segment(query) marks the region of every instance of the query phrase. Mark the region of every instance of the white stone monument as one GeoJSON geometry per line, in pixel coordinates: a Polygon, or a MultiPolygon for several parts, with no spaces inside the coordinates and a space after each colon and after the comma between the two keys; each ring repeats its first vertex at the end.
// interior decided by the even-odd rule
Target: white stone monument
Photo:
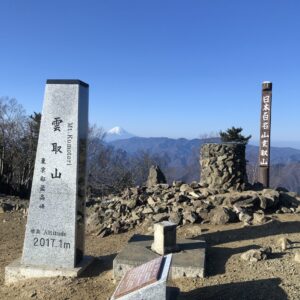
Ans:
{"type": "Polygon", "coordinates": [[[30,201],[29,212],[26,229],[22,258],[14,262],[5,269],[5,279],[6,283],[12,282],[31,277],[55,276],[59,275],[68,276],[77,276],[92,259],[84,257],[85,203],[86,177],[86,152],[88,125],[88,84],[78,80],[47,80],[35,165],[30,201]]]}

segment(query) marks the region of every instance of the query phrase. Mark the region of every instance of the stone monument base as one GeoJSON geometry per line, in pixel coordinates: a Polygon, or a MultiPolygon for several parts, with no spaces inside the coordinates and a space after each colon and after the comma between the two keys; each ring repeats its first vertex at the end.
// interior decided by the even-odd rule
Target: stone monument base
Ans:
{"type": "Polygon", "coordinates": [[[67,277],[77,277],[93,262],[94,258],[90,256],[84,256],[81,262],[74,268],[67,269],[67,268],[53,268],[42,266],[32,266],[21,264],[21,258],[17,259],[9,265],[5,267],[5,285],[16,283],[23,280],[35,278],[52,277],[62,276],[67,277]]]}
{"type": "MultiPolygon", "coordinates": [[[[206,244],[204,240],[198,240],[182,239],[177,242],[178,252],[172,253],[172,262],[169,275],[171,279],[186,277],[193,278],[199,277],[202,278],[205,276],[205,254],[206,244]]],[[[122,278],[127,271],[139,265],[147,262],[160,256],[160,255],[151,250],[151,245],[153,242],[153,236],[139,235],[134,235],[125,247],[116,257],[113,262],[113,275],[115,280],[118,281],[122,278]]]]}

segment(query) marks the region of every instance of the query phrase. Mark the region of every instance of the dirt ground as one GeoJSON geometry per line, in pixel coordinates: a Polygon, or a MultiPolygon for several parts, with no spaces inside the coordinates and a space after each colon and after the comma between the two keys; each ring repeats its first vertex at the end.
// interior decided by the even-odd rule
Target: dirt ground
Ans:
{"type": "MultiPolygon", "coordinates": [[[[249,226],[245,227],[240,223],[232,224],[223,226],[201,225],[186,226],[178,229],[178,237],[197,238],[197,232],[203,231],[201,236],[208,242],[206,268],[206,278],[189,279],[185,278],[168,283],[172,287],[180,289],[179,300],[188,299],[300,299],[300,263],[294,262],[294,256],[300,247],[300,215],[285,214],[272,216],[274,220],[269,223],[259,226],[249,226]],[[257,248],[262,246],[271,246],[273,251],[269,259],[253,263],[240,260],[240,254],[248,250],[257,248]],[[279,238],[285,236],[293,243],[286,251],[282,252],[278,244],[279,238]]],[[[92,236],[86,236],[86,254],[91,255],[97,258],[94,264],[86,270],[80,278],[71,279],[62,277],[51,279],[30,280],[14,285],[4,286],[4,267],[15,259],[21,256],[26,220],[20,212],[0,214],[0,299],[6,300],[19,299],[56,299],[60,300],[75,299],[109,299],[116,287],[112,278],[112,263],[115,256],[124,246],[129,238],[135,233],[143,233],[142,228],[122,234],[100,238],[92,236]]]]}

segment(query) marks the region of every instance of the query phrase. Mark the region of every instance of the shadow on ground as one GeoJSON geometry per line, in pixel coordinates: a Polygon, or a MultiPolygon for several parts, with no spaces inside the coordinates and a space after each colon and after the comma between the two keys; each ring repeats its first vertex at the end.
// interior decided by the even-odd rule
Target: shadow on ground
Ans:
{"type": "Polygon", "coordinates": [[[288,299],[286,294],[279,285],[282,281],[278,278],[259,280],[224,284],[211,286],[199,288],[189,292],[181,292],[177,300],[198,300],[202,299],[209,300],[275,300],[284,300],[288,299]]]}
{"type": "Polygon", "coordinates": [[[206,263],[205,276],[212,276],[225,273],[225,267],[226,263],[232,255],[233,255],[245,252],[252,249],[256,249],[261,248],[257,245],[252,245],[248,246],[236,248],[216,247],[211,247],[207,248],[206,253],[206,263]]]}
{"type": "MultiPolygon", "coordinates": [[[[242,247],[237,248],[215,247],[211,247],[207,248],[206,253],[206,267],[205,272],[206,276],[212,276],[225,273],[225,267],[226,263],[232,255],[239,254],[241,254],[249,250],[254,249],[258,249],[262,247],[258,245],[253,244],[255,245],[250,245],[242,247]]],[[[286,254],[284,253],[272,253],[268,255],[268,259],[277,259],[282,257],[286,254]]]]}
{"type": "MultiPolygon", "coordinates": [[[[298,233],[300,230],[300,221],[286,222],[282,222],[275,220],[266,224],[258,226],[252,226],[222,231],[212,232],[208,232],[193,239],[197,239],[203,238],[207,242],[206,259],[206,276],[212,276],[225,273],[225,267],[226,263],[232,255],[243,253],[251,249],[257,249],[261,247],[254,244],[237,248],[223,247],[213,247],[219,244],[223,244],[232,242],[236,242],[246,240],[252,240],[263,237],[291,233],[298,233]]],[[[269,259],[274,259],[282,257],[284,253],[275,253],[270,255],[269,259]]]]}
{"type": "Polygon", "coordinates": [[[259,226],[249,226],[241,228],[215,232],[209,232],[195,238],[195,239],[204,238],[209,245],[211,246],[226,243],[237,241],[260,238],[268,236],[283,234],[294,233],[300,233],[300,221],[286,222],[281,222],[277,220],[273,221],[259,226]]]}
{"type": "Polygon", "coordinates": [[[81,278],[94,277],[98,276],[105,271],[113,269],[113,261],[117,254],[117,253],[113,254],[97,257],[93,262],[80,276],[81,278]]]}

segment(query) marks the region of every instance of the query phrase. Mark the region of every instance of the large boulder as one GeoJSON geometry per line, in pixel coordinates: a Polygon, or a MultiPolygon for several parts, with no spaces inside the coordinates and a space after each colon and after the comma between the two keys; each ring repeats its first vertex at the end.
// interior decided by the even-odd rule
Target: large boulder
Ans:
{"type": "Polygon", "coordinates": [[[280,191],[279,201],[281,206],[288,207],[298,207],[300,204],[300,202],[296,193],[286,192],[282,192],[280,191]]]}
{"type": "Polygon", "coordinates": [[[167,183],[165,176],[161,170],[158,165],[154,166],[151,166],[150,168],[148,177],[146,185],[148,186],[146,187],[153,187],[154,185],[167,183]]]}
{"type": "Polygon", "coordinates": [[[212,224],[217,225],[223,225],[231,222],[235,220],[236,218],[236,214],[230,209],[226,207],[218,207],[210,211],[210,220],[212,224]]]}
{"type": "Polygon", "coordinates": [[[259,196],[260,200],[260,206],[262,209],[266,209],[274,207],[278,204],[280,195],[278,191],[271,189],[264,189],[259,196]]]}

